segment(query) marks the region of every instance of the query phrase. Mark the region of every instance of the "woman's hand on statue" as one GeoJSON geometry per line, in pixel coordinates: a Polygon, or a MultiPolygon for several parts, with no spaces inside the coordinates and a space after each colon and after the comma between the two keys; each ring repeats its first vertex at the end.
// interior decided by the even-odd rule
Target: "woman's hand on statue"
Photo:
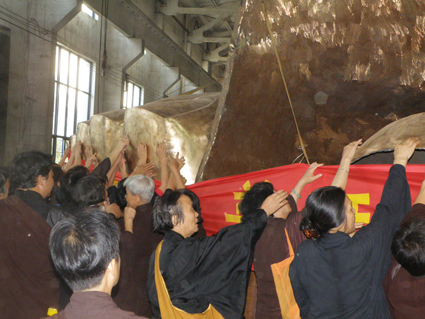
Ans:
{"type": "Polygon", "coordinates": [[[261,206],[261,210],[262,209],[266,212],[267,216],[269,216],[273,214],[282,207],[288,204],[287,197],[288,197],[288,193],[282,190],[280,190],[267,197],[266,199],[261,206]]]}
{"type": "Polygon", "coordinates": [[[350,143],[344,147],[342,155],[342,159],[347,159],[351,162],[353,160],[356,150],[360,147],[362,143],[362,139],[358,139],[360,140],[354,141],[350,143]]]}
{"type": "Polygon", "coordinates": [[[415,150],[416,147],[420,145],[420,140],[416,137],[411,137],[413,138],[409,138],[403,142],[396,145],[394,151],[394,160],[393,164],[399,164],[405,166],[406,166],[408,161],[413,154],[415,150]]]}

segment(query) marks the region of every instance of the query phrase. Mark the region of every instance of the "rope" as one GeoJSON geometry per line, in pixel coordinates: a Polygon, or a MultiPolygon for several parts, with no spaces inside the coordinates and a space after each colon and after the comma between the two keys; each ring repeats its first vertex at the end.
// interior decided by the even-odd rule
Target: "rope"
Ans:
{"type": "Polygon", "coordinates": [[[295,114],[290,96],[284,75],[282,67],[274,38],[272,32],[267,12],[264,2],[264,0],[261,0],[262,7],[265,15],[265,19],[272,44],[277,60],[279,68],[284,85],[289,102],[294,120],[298,136],[300,141],[301,147],[306,159],[307,163],[310,164],[301,135],[299,129],[295,114]]]}

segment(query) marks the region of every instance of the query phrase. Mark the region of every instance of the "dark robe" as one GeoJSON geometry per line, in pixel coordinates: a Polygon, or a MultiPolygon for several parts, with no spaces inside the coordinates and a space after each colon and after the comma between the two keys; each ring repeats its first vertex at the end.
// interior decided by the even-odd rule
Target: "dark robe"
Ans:
{"type": "Polygon", "coordinates": [[[38,193],[34,191],[29,190],[23,191],[25,190],[16,189],[15,191],[15,195],[29,206],[38,214],[45,220],[46,220],[49,212],[54,206],[54,205],[47,204],[46,200],[38,193]]]}
{"type": "Polygon", "coordinates": [[[405,168],[401,165],[392,165],[380,202],[377,206],[370,223],[362,228],[352,237],[342,232],[328,233],[315,240],[306,240],[300,244],[295,254],[295,258],[290,267],[289,273],[296,300],[300,308],[302,318],[383,318],[390,317],[382,285],[382,281],[391,263],[391,254],[390,247],[393,235],[402,219],[410,209],[411,205],[410,190],[406,178],[405,168]]]}
{"type": "Polygon", "coordinates": [[[136,318],[147,319],[148,318],[136,316],[134,313],[121,310],[117,306],[108,293],[96,291],[88,291],[86,292],[77,292],[72,295],[71,300],[64,310],[53,316],[44,318],[45,319],[118,319],[125,319],[129,318],[136,319],[136,318]]]}
{"type": "Polygon", "coordinates": [[[300,243],[306,239],[299,227],[301,221],[304,216],[302,212],[298,212],[295,201],[292,196],[288,196],[288,201],[291,207],[291,212],[286,219],[280,218],[270,218],[259,240],[258,240],[254,254],[254,268],[256,276],[257,288],[256,319],[273,319],[282,318],[279,302],[275,287],[273,275],[271,269],[271,265],[280,262],[289,257],[289,249],[285,232],[286,228],[294,251],[295,251],[300,243]]]}
{"type": "Polygon", "coordinates": [[[14,195],[0,202],[0,318],[38,318],[45,317],[49,307],[57,308],[59,300],[59,282],[53,269],[48,246],[51,228],[40,215],[35,212],[26,203],[14,195]]]}
{"type": "MultiPolygon", "coordinates": [[[[410,275],[393,257],[391,266],[386,275],[383,282],[384,291],[386,295],[389,309],[392,318],[403,319],[417,319],[424,318],[425,314],[425,278],[420,278],[410,275]]],[[[425,204],[415,204],[406,216],[401,223],[411,220],[413,218],[418,218],[425,219],[425,204]]]]}
{"type": "Polygon", "coordinates": [[[133,233],[124,231],[124,218],[117,220],[122,231],[120,247],[121,251],[121,266],[120,279],[112,294],[114,301],[121,309],[134,312],[135,314],[150,317],[152,316],[151,308],[147,294],[147,281],[150,257],[152,253],[163,238],[163,235],[153,232],[152,217],[152,204],[147,204],[136,207],[136,215],[133,221],[133,233]]]}
{"type": "MultiPolygon", "coordinates": [[[[189,313],[203,313],[211,303],[224,318],[243,318],[247,289],[255,244],[258,240],[267,222],[267,215],[263,210],[259,210],[256,214],[244,220],[244,223],[223,228],[216,235],[199,239],[190,237],[185,239],[179,234],[173,231],[166,231],[160,257],[160,268],[172,302],[174,306],[189,313]]],[[[160,314],[154,275],[154,254],[151,255],[148,282],[148,293],[154,315],[160,319],[160,314]]]]}

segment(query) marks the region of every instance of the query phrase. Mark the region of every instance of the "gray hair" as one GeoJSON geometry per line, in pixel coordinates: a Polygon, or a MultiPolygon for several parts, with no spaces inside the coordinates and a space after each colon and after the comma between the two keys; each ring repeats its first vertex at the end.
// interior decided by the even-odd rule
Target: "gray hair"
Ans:
{"type": "Polygon", "coordinates": [[[155,186],[153,179],[147,176],[143,175],[136,175],[129,177],[125,180],[124,185],[129,191],[132,195],[138,195],[146,202],[150,202],[154,194],[155,186]]]}

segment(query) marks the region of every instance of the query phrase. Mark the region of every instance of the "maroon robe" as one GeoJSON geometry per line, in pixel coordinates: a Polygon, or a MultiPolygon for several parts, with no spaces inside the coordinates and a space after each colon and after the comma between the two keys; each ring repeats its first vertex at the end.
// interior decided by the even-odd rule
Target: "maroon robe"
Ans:
{"type": "Polygon", "coordinates": [[[112,298],[119,308],[127,311],[131,311],[140,316],[145,316],[150,318],[152,315],[151,309],[147,294],[147,281],[150,257],[152,253],[163,238],[163,235],[153,232],[152,217],[152,205],[150,203],[136,207],[136,215],[133,221],[133,234],[129,232],[124,231],[124,218],[119,219],[118,222],[122,231],[120,247],[121,263],[120,279],[117,285],[112,292],[112,298]]]}
{"type": "MultiPolygon", "coordinates": [[[[425,278],[419,278],[411,275],[392,257],[392,264],[383,281],[384,292],[385,292],[390,313],[392,318],[403,319],[415,319],[424,318],[425,312],[425,278]]],[[[425,219],[425,204],[415,204],[410,211],[404,218],[401,223],[401,224],[414,218],[420,218],[425,219]]]]}
{"type": "Polygon", "coordinates": [[[299,225],[303,217],[302,212],[298,212],[295,201],[292,196],[288,196],[288,201],[292,210],[286,220],[282,218],[272,218],[268,220],[267,225],[256,245],[254,255],[254,267],[257,283],[256,319],[275,319],[282,318],[279,302],[276,291],[273,275],[271,269],[272,264],[280,262],[289,257],[289,249],[285,232],[287,230],[294,252],[295,252],[299,244],[307,238],[304,235],[300,230],[299,225]]]}
{"type": "Polygon", "coordinates": [[[59,282],[54,271],[50,256],[48,243],[51,228],[42,217],[34,211],[24,202],[14,195],[0,202],[0,318],[25,319],[46,317],[49,306],[57,309],[59,300],[59,282]]]}
{"type": "Polygon", "coordinates": [[[64,310],[53,316],[44,318],[45,319],[122,319],[128,319],[126,318],[134,319],[138,318],[142,319],[146,319],[148,318],[136,316],[134,313],[124,311],[118,308],[111,298],[110,295],[104,292],[94,291],[89,291],[85,292],[77,292],[73,294],[69,303],[64,310]]]}

